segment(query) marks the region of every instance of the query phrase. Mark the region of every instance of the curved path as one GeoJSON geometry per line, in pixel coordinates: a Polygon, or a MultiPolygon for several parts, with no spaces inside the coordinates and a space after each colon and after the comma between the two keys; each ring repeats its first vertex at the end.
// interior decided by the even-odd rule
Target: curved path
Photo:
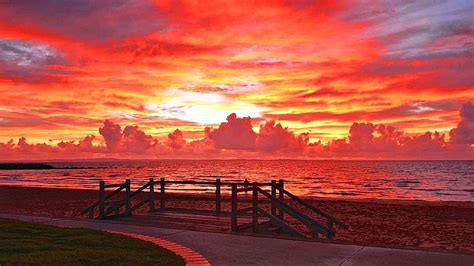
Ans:
{"type": "Polygon", "coordinates": [[[210,264],[202,255],[191,249],[173,242],[169,241],[156,237],[138,234],[113,231],[108,231],[108,232],[138,239],[149,242],[162,247],[173,252],[178,255],[182,257],[187,265],[200,265],[205,266],[210,264]]]}
{"type": "Polygon", "coordinates": [[[461,254],[442,252],[436,252],[351,245],[333,244],[317,242],[277,239],[238,235],[200,232],[129,225],[112,221],[88,220],[72,220],[5,214],[0,214],[0,217],[39,222],[59,226],[88,228],[92,229],[135,234],[154,237],[188,247],[203,255],[211,264],[220,265],[407,265],[411,266],[420,265],[466,265],[470,266],[474,265],[474,254],[461,254]]]}

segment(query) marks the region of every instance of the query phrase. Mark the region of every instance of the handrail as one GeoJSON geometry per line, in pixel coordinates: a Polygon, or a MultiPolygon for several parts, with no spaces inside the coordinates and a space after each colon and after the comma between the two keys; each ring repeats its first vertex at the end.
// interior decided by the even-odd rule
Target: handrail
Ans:
{"type": "Polygon", "coordinates": [[[329,220],[342,227],[347,229],[349,226],[341,221],[337,220],[336,218],[325,212],[319,209],[308,203],[302,199],[293,194],[288,191],[284,189],[283,188],[283,193],[287,195],[294,200],[308,208],[314,211],[329,220]]]}
{"type": "MultiPolygon", "coordinates": [[[[117,194],[122,190],[125,188],[121,186],[117,188],[116,189],[105,196],[104,200],[106,200],[112,197],[117,194]]],[[[81,216],[82,215],[86,213],[90,211],[89,210],[96,208],[100,203],[100,200],[91,205],[81,212],[81,216]]]]}
{"type": "Polygon", "coordinates": [[[246,192],[254,190],[253,189],[253,187],[246,187],[242,188],[238,188],[237,191],[238,192],[246,192]]]}
{"type": "Polygon", "coordinates": [[[253,210],[253,207],[246,207],[248,208],[243,208],[239,210],[236,211],[239,213],[247,213],[253,210]]]}
{"type": "Polygon", "coordinates": [[[258,187],[257,186],[257,190],[265,196],[269,198],[274,200],[278,205],[281,205],[277,208],[283,208],[285,212],[292,216],[309,227],[313,228],[314,226],[318,227],[319,231],[329,238],[333,238],[331,237],[335,235],[335,232],[329,228],[321,224],[310,217],[300,212],[289,205],[283,201],[279,199],[274,197],[269,193],[258,187]]]}
{"type": "MultiPolygon", "coordinates": [[[[163,180],[164,184],[178,184],[201,185],[234,185],[238,185],[249,186],[251,183],[245,182],[227,182],[205,181],[191,181],[167,180],[163,180]]],[[[118,183],[114,184],[108,184],[103,187],[108,188],[117,187],[117,189],[110,193],[105,196],[104,201],[115,195],[125,188],[125,183],[118,183]]],[[[149,186],[151,182],[148,182],[132,193],[129,197],[132,197],[141,192],[149,186]]],[[[81,214],[84,214],[88,212],[92,209],[92,210],[98,206],[100,202],[100,200],[94,203],[82,211],[81,214]]],[[[272,184],[268,182],[262,182],[260,183],[256,182],[251,184],[255,184],[262,186],[268,186],[272,184]]],[[[242,191],[251,191],[252,189],[250,186],[245,188],[239,188],[239,192],[242,191]]],[[[163,181],[155,181],[155,183],[160,183],[163,181]]],[[[220,201],[228,201],[227,199],[223,199],[220,201]]]]}
{"type": "Polygon", "coordinates": [[[292,235],[306,238],[306,235],[300,232],[289,225],[275,216],[271,214],[259,207],[257,207],[257,210],[265,216],[270,219],[270,221],[281,227],[282,229],[286,231],[292,235]]]}
{"type": "MultiPolygon", "coordinates": [[[[252,216],[252,220],[251,227],[253,232],[259,232],[259,217],[267,217],[272,225],[278,227],[285,232],[295,236],[306,236],[285,222],[284,215],[287,214],[308,227],[311,231],[313,238],[317,238],[319,233],[325,236],[329,239],[332,239],[336,233],[333,227],[336,224],[344,228],[349,228],[346,224],[320,209],[310,204],[306,201],[284,189],[284,180],[258,183],[259,182],[222,182],[219,178],[214,181],[188,181],[170,180],[168,181],[162,176],[159,181],[155,181],[150,177],[150,181],[144,184],[134,191],[131,192],[130,179],[126,179],[126,182],[121,184],[110,184],[106,185],[104,181],[100,181],[99,188],[99,196],[100,200],[94,203],[82,212],[81,214],[89,213],[89,218],[93,219],[95,215],[95,208],[99,207],[99,213],[98,218],[102,219],[115,217],[130,216],[132,212],[148,203],[150,212],[171,210],[165,206],[166,199],[171,198],[180,199],[185,197],[189,200],[190,195],[174,195],[166,193],[166,184],[201,185],[208,185],[215,186],[215,197],[209,199],[215,201],[216,205],[215,211],[208,211],[217,214],[225,214],[231,216],[231,231],[239,231],[238,217],[242,215],[248,216],[252,216]],[[327,220],[327,225],[302,212],[285,201],[285,194],[292,200],[315,212],[319,215],[327,220]],[[221,198],[221,186],[231,185],[231,198],[221,198]],[[110,201],[110,198],[119,193],[126,188],[124,195],[124,200],[114,201],[110,201]],[[155,209],[155,188],[158,184],[160,206],[159,209],[155,209]],[[240,192],[247,192],[252,191],[252,199],[244,198],[238,199],[237,194],[240,192]],[[221,202],[231,202],[231,212],[221,211],[221,202]],[[251,207],[244,208],[239,210],[237,204],[241,202],[253,203],[251,207]],[[268,212],[258,205],[262,203],[271,203],[271,212],[268,212]],[[149,187],[149,195],[137,198],[135,196],[142,192],[149,187]],[[118,187],[109,193],[104,188],[118,187]],[[260,193],[264,196],[260,200],[258,194],[260,193]],[[116,215],[108,215],[115,210],[116,215]],[[125,206],[124,212],[121,214],[123,206],[125,206]]],[[[200,197],[190,196],[194,199],[200,199],[200,197]]]]}
{"type": "Polygon", "coordinates": [[[150,186],[150,182],[147,182],[147,183],[143,185],[143,186],[139,188],[130,195],[131,198],[141,192],[145,189],[150,186]]]}
{"type": "Polygon", "coordinates": [[[133,211],[139,208],[144,205],[151,200],[149,199],[151,198],[147,198],[143,200],[136,204],[135,206],[131,207],[132,212],[133,211]]]}
{"type": "Polygon", "coordinates": [[[114,184],[109,184],[104,186],[104,188],[120,187],[124,187],[125,185],[125,183],[118,183],[114,184]]]}
{"type": "MultiPolygon", "coordinates": [[[[165,184],[184,184],[203,185],[216,185],[217,183],[218,182],[212,181],[189,181],[169,180],[164,180],[165,184]]],[[[268,182],[256,183],[236,182],[220,182],[221,185],[245,185],[256,184],[260,186],[269,186],[272,184],[268,182]]]]}
{"type": "Polygon", "coordinates": [[[98,201],[94,203],[85,209],[80,213],[81,215],[85,214],[90,211],[90,210],[95,208],[99,205],[99,201],[98,201]]]}
{"type": "MultiPolygon", "coordinates": [[[[142,186],[132,193],[130,195],[130,200],[135,196],[141,192],[145,189],[150,186],[150,182],[148,182],[142,186]]],[[[132,212],[134,210],[135,210],[144,205],[151,200],[151,198],[147,198],[138,203],[134,206],[131,207],[132,212]]],[[[117,209],[126,204],[126,202],[124,201],[120,203],[115,205],[113,208],[114,210],[117,209]]]]}

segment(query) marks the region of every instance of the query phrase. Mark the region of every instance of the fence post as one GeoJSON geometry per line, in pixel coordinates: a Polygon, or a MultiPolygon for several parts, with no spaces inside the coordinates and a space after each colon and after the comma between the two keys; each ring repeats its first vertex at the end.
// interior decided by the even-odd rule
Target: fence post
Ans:
{"type": "Polygon", "coordinates": [[[258,209],[257,211],[258,203],[258,191],[257,189],[258,187],[256,183],[254,183],[253,186],[253,195],[252,206],[252,228],[254,233],[258,232],[258,209]]]}
{"type": "Polygon", "coordinates": [[[154,178],[150,178],[149,181],[149,211],[152,212],[155,210],[155,206],[154,204],[155,200],[154,193],[154,178]]]}
{"type": "Polygon", "coordinates": [[[104,202],[105,200],[105,183],[104,181],[100,181],[99,184],[99,219],[104,219],[105,217],[105,206],[104,202]]]}
{"type": "Polygon", "coordinates": [[[161,177],[160,180],[160,209],[163,210],[165,209],[165,178],[161,177]]]}
{"type": "Polygon", "coordinates": [[[237,184],[232,184],[231,187],[231,231],[236,232],[238,223],[237,220],[237,184]]]}
{"type": "Polygon", "coordinates": [[[221,179],[219,178],[217,179],[216,180],[216,212],[221,212],[221,179]]]}
{"type": "MultiPolygon", "coordinates": [[[[284,201],[284,180],[280,179],[279,182],[278,186],[279,188],[279,199],[282,201],[284,201]]],[[[278,215],[281,220],[284,221],[284,212],[280,207],[279,210],[279,215],[278,215]]]]}
{"type": "Polygon", "coordinates": [[[276,216],[276,209],[275,200],[274,200],[276,197],[276,182],[275,180],[271,180],[271,197],[272,195],[271,204],[271,214],[274,216],[276,216]]]}
{"type": "Polygon", "coordinates": [[[131,194],[130,179],[126,179],[125,184],[126,191],[125,198],[125,202],[126,210],[125,214],[126,216],[130,216],[132,214],[131,207],[131,194]]]}
{"type": "Polygon", "coordinates": [[[334,230],[334,220],[330,219],[328,219],[327,224],[327,225],[330,230],[334,230]]]}
{"type": "Polygon", "coordinates": [[[312,239],[317,240],[318,238],[318,229],[314,227],[312,227],[312,239]]]}

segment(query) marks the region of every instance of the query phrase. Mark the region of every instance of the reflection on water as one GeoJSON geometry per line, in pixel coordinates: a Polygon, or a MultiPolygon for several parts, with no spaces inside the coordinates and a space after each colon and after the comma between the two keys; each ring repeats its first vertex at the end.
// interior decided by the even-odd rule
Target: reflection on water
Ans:
{"type": "MultiPolygon", "coordinates": [[[[146,182],[151,177],[157,178],[162,177],[172,180],[213,180],[218,177],[225,181],[242,181],[246,178],[250,181],[268,181],[274,179],[285,179],[287,188],[296,194],[306,196],[349,198],[408,199],[474,201],[474,161],[294,161],[290,160],[260,161],[235,160],[223,161],[172,161],[125,161],[103,162],[56,162],[51,164],[57,167],[87,167],[83,169],[29,170],[7,171],[0,171],[0,184],[37,187],[48,187],[97,189],[99,180],[116,183],[128,178],[132,179],[132,184],[136,187],[146,182]]],[[[198,187],[194,186],[179,189],[172,185],[170,189],[185,192],[198,187]]],[[[211,192],[210,188],[200,185],[199,190],[203,192],[211,192]]],[[[223,187],[224,191],[229,188],[223,187]]]]}

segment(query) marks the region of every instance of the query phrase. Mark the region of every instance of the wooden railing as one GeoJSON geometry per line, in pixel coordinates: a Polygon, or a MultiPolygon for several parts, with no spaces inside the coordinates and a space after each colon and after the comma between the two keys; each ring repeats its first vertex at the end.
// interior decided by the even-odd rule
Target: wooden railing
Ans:
{"type": "MultiPolygon", "coordinates": [[[[130,192],[130,181],[128,178],[125,183],[115,184],[110,184],[106,185],[104,181],[99,181],[99,200],[84,210],[81,214],[86,214],[87,212],[90,219],[94,218],[94,212],[96,207],[98,207],[98,216],[100,219],[104,219],[108,217],[112,217],[119,216],[119,209],[114,206],[124,205],[129,206],[129,202],[130,200],[129,196],[130,192]],[[126,196],[124,200],[120,201],[106,201],[109,199],[123,191],[125,189],[126,191],[126,196]],[[111,192],[106,194],[105,188],[117,188],[111,192]],[[115,210],[115,215],[108,216],[107,214],[113,209],[115,210]],[[108,207],[108,209],[105,208],[108,207]]],[[[125,213],[130,215],[130,209],[128,206],[125,213]]]]}
{"type": "Polygon", "coordinates": [[[99,182],[99,200],[84,210],[82,214],[87,214],[90,219],[96,218],[102,219],[125,216],[130,216],[136,210],[147,204],[150,212],[159,211],[171,211],[207,213],[227,215],[231,215],[231,230],[235,232],[250,228],[254,232],[258,232],[260,226],[259,217],[266,217],[271,224],[278,227],[283,231],[293,236],[303,237],[305,235],[288,224],[285,220],[285,215],[289,215],[309,228],[313,239],[322,234],[331,240],[335,235],[334,225],[349,228],[346,224],[336,219],[336,218],[286,190],[284,186],[284,180],[273,180],[269,183],[223,182],[218,178],[214,181],[184,181],[168,180],[162,178],[157,182],[151,177],[148,182],[132,192],[129,178],[123,183],[105,185],[104,181],[99,182]],[[168,185],[203,185],[214,190],[214,197],[207,197],[192,195],[176,195],[168,193],[168,185]],[[203,200],[215,202],[215,210],[186,209],[182,208],[168,208],[166,201],[171,200],[203,200]],[[322,224],[289,204],[285,200],[285,195],[295,202],[307,208],[326,221],[326,224],[322,224]],[[238,225],[238,218],[242,216],[252,216],[252,223],[238,225]],[[222,186],[230,186],[231,198],[222,197],[222,186]],[[138,202],[134,203],[133,199],[139,194],[148,190],[148,194],[138,202]],[[222,210],[222,202],[231,202],[231,212],[222,210]],[[251,199],[237,197],[240,192],[251,192],[251,199]],[[251,203],[251,207],[238,209],[238,203],[251,203]],[[123,193],[123,199],[114,201],[109,199],[123,193]],[[262,204],[270,204],[270,212],[263,209],[262,204]],[[159,208],[154,207],[156,199],[160,202],[159,208]],[[110,192],[106,191],[107,187],[116,189],[110,192]],[[98,208],[98,215],[95,217],[95,209],[98,208]],[[159,192],[158,199],[155,196],[155,192],[159,192]]]}
{"type": "Polygon", "coordinates": [[[231,227],[232,231],[239,231],[246,228],[251,227],[253,232],[258,232],[259,228],[259,214],[269,218],[271,223],[278,226],[284,231],[294,236],[304,236],[304,233],[298,231],[286,223],[284,217],[285,213],[307,226],[311,230],[312,238],[317,240],[318,234],[322,234],[331,240],[336,233],[332,225],[336,224],[344,228],[349,228],[346,224],[338,220],[329,214],[313,206],[307,202],[284,189],[284,183],[281,179],[278,184],[273,180],[271,183],[271,193],[267,192],[257,183],[252,183],[250,187],[244,188],[240,188],[236,185],[232,185],[232,198],[231,227]],[[284,197],[285,194],[290,196],[290,198],[315,212],[327,220],[327,225],[324,225],[285,202],[284,197]],[[244,208],[239,210],[237,204],[239,202],[237,194],[244,191],[252,191],[252,207],[244,208]],[[259,206],[259,193],[271,201],[271,212],[269,213],[259,206]],[[252,223],[238,225],[238,219],[240,214],[252,212],[252,223]]]}
{"type": "MultiPolygon", "coordinates": [[[[162,178],[157,182],[151,177],[148,182],[133,192],[131,191],[129,178],[124,183],[110,184],[106,185],[104,181],[99,181],[99,200],[84,210],[81,214],[88,213],[88,217],[92,219],[95,218],[95,211],[98,207],[98,213],[97,218],[100,219],[112,218],[122,216],[130,216],[137,209],[149,203],[149,211],[163,210],[188,211],[200,211],[195,209],[172,208],[168,208],[166,204],[167,200],[190,200],[211,201],[215,201],[215,210],[210,212],[225,214],[229,214],[229,212],[222,211],[222,202],[229,202],[230,200],[222,197],[222,187],[236,185],[246,186],[250,183],[244,182],[222,182],[220,178],[217,178],[216,181],[184,181],[168,180],[162,178]],[[168,193],[168,185],[177,185],[204,185],[210,188],[215,187],[215,197],[206,197],[191,195],[173,195],[168,193]],[[132,207],[132,199],[141,192],[145,192],[148,187],[149,189],[148,197],[135,204],[132,207]],[[123,200],[113,201],[106,201],[121,192],[125,194],[123,200]],[[159,193],[158,198],[159,202],[159,208],[155,208],[155,192],[159,193]],[[106,188],[116,188],[114,191],[107,193],[106,188]],[[120,208],[125,208],[124,212],[120,213],[120,208]],[[115,215],[108,215],[113,212],[115,215]]],[[[268,185],[271,183],[257,183],[260,185],[268,185]]],[[[243,202],[249,200],[242,200],[243,202]]]]}
{"type": "Polygon", "coordinates": [[[306,207],[315,212],[323,217],[327,220],[327,225],[331,230],[334,228],[334,224],[338,225],[346,229],[349,227],[348,225],[341,221],[340,221],[331,215],[312,205],[300,198],[295,195],[284,189],[282,190],[284,194],[289,196],[290,198],[306,207]]]}

